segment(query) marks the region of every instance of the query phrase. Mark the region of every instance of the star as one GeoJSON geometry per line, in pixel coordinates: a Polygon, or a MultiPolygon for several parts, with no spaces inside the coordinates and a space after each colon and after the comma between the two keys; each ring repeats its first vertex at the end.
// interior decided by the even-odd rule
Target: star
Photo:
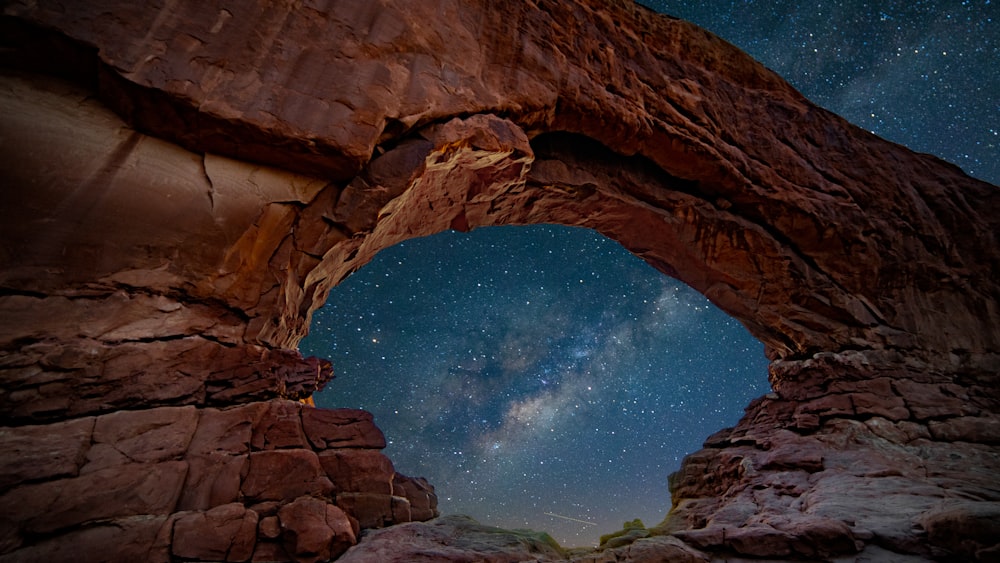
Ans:
{"type": "Polygon", "coordinates": [[[653,523],[662,519],[669,504],[665,477],[712,432],[735,423],[748,401],[768,391],[763,346],[699,294],[656,271],[612,241],[592,231],[556,226],[490,228],[464,233],[447,232],[388,248],[330,293],[338,306],[315,313],[313,333],[301,346],[305,352],[331,358],[339,375],[317,399],[319,405],[357,407],[373,411],[390,444],[386,451],[400,472],[427,477],[439,488],[443,513],[466,513],[491,525],[546,529],[567,545],[594,544],[599,536],[638,516],[653,523]],[[572,506],[585,507],[594,527],[545,516],[538,506],[563,515],[572,506]],[[386,313],[400,290],[418,295],[400,316],[386,313]],[[522,284],[493,284],[485,294],[482,287],[499,265],[522,284]],[[382,279],[392,269],[393,286],[375,288],[371,280],[382,279]],[[526,287],[536,290],[530,299],[523,298],[526,287]],[[419,256],[434,256],[435,260],[412,260],[419,256]]]}

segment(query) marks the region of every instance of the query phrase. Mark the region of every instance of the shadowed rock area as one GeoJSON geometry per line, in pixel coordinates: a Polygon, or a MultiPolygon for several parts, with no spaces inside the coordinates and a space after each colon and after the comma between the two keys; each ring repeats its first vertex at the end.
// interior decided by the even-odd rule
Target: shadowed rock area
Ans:
{"type": "Polygon", "coordinates": [[[933,157],[886,142],[809,103],[779,77],[708,32],[621,0],[290,3],[5,2],[0,23],[0,175],[0,449],[0,561],[213,560],[420,560],[710,561],[731,558],[770,560],[994,561],[1000,558],[999,285],[1000,191],[933,157]],[[704,294],[766,344],[773,392],[751,403],[737,427],[717,432],[670,477],[673,505],[660,525],[618,536],[598,552],[565,551],[537,534],[497,531],[458,517],[372,530],[437,516],[433,487],[397,474],[380,451],[385,440],[365,412],[316,409],[298,404],[332,378],[330,363],[294,351],[330,288],[393,243],[444,230],[546,222],[594,228],[704,294]]]}

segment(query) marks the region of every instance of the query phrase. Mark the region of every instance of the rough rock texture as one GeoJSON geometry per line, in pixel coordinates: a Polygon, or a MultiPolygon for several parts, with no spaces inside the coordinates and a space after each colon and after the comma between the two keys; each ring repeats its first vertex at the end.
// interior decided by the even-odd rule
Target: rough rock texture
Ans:
{"type": "Polygon", "coordinates": [[[610,548],[596,552],[588,549],[564,549],[547,534],[528,530],[506,530],[483,525],[468,517],[451,515],[424,522],[415,522],[367,532],[356,546],[350,548],[338,561],[364,563],[403,563],[451,561],[502,563],[571,561],[575,563],[614,563],[618,561],[645,562],[701,563],[710,561],[707,556],[675,537],[663,536],[639,540],[620,548],[610,548]]]}
{"type": "Polygon", "coordinates": [[[330,288],[393,242],[449,229],[546,222],[593,227],[698,290],[747,326],[767,347],[773,393],[753,403],[738,427],[718,433],[671,478],[674,507],[652,536],[613,550],[616,560],[667,550],[746,558],[995,559],[1000,441],[997,376],[1000,371],[1000,191],[932,157],[886,142],[813,105],[767,69],[707,32],[620,0],[379,2],[154,3],[37,1],[4,3],[0,29],[0,181],[0,437],[11,454],[1,461],[0,559],[99,559],[96,546],[120,534],[123,559],[214,557],[263,559],[322,558],[350,542],[339,510],[373,526],[434,513],[427,483],[393,479],[375,458],[328,452],[376,447],[369,425],[270,399],[306,397],[332,377],[329,363],[293,351],[330,288]],[[177,543],[202,527],[218,532],[177,543]]]}
{"type": "Polygon", "coordinates": [[[377,561],[381,563],[407,563],[441,561],[487,561],[491,563],[514,563],[524,561],[564,561],[564,552],[547,534],[527,531],[510,531],[482,525],[465,516],[444,516],[421,526],[413,527],[405,525],[394,526],[368,535],[368,539],[349,549],[339,560],[347,562],[367,563],[377,561]]]}
{"type": "Polygon", "coordinates": [[[386,443],[368,412],[347,409],[324,411],[283,399],[219,409],[190,406],[121,411],[52,424],[5,427],[0,432],[0,451],[5,452],[0,477],[5,489],[0,498],[0,561],[168,561],[173,560],[246,561],[250,559],[329,560],[353,545],[360,530],[411,521],[410,502],[430,508],[416,516],[426,519],[437,516],[435,491],[424,482],[420,491],[394,487],[395,481],[415,481],[395,473],[391,462],[379,451],[386,443]],[[355,495],[365,495],[368,503],[353,502],[355,495]],[[311,438],[319,427],[323,441],[311,438]]]}

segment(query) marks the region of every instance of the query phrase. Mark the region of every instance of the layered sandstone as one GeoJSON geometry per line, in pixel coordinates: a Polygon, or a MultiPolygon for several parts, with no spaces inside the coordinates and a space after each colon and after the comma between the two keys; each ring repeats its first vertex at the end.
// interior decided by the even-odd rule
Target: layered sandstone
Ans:
{"type": "MultiPolygon", "coordinates": [[[[773,393],[753,403],[738,427],[718,433],[671,478],[674,508],[649,537],[592,556],[592,560],[653,560],[671,552],[693,557],[799,558],[982,559],[996,558],[1000,462],[998,427],[1000,191],[932,157],[886,142],[811,104],[774,74],[705,31],[624,2],[344,2],[322,7],[281,2],[148,4],[43,0],[4,4],[0,143],[4,189],[0,198],[0,400],[4,440],[14,453],[3,465],[5,517],[0,548],[3,559],[64,558],[123,533],[135,554],[156,559],[322,558],[346,548],[362,527],[404,521],[405,498],[415,519],[433,517],[433,498],[424,483],[393,479],[376,445],[346,446],[333,436],[353,423],[281,400],[306,397],[331,378],[330,364],[293,350],[331,287],[394,242],[447,229],[548,222],[594,228],[709,297],[767,344],[773,393]],[[212,417],[246,415],[251,439],[197,438],[212,417]],[[254,442],[260,426],[275,426],[274,437],[254,442]]],[[[481,529],[449,523],[455,534],[481,529]]]]}
{"type": "Polygon", "coordinates": [[[355,544],[361,530],[436,516],[436,497],[427,483],[398,475],[381,451],[386,441],[368,412],[348,409],[320,410],[283,399],[221,409],[190,406],[127,410],[55,423],[4,428],[0,440],[4,458],[0,465],[0,511],[3,515],[2,560],[24,561],[195,560],[222,561],[331,559],[355,544]]]}

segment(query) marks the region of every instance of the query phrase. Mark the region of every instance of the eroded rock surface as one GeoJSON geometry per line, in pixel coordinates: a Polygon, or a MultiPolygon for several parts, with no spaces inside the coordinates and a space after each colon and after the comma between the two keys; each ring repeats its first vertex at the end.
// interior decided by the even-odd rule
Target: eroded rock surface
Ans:
{"type": "MultiPolygon", "coordinates": [[[[796,376],[822,378],[822,390],[808,395],[809,382],[800,379],[799,393],[773,393],[753,403],[738,426],[713,435],[702,450],[687,457],[678,473],[671,477],[673,511],[655,532],[672,534],[703,550],[750,556],[814,559],[853,555],[872,545],[893,553],[888,560],[905,555],[920,559],[992,560],[998,541],[986,533],[997,497],[1000,454],[988,434],[972,431],[957,440],[942,439],[930,430],[941,424],[956,429],[975,427],[964,422],[970,418],[983,421],[995,419],[987,390],[970,385],[960,392],[962,401],[946,401],[958,389],[940,381],[933,384],[930,370],[899,371],[888,381],[874,375],[859,353],[825,356],[809,362],[796,376]],[[960,513],[966,531],[960,534],[962,547],[933,527],[960,513]],[[941,395],[931,421],[925,409],[928,388],[941,395]],[[835,387],[829,384],[831,372],[841,376],[835,387]]],[[[772,366],[772,373],[785,368],[780,362],[772,366]]]]}
{"type": "Polygon", "coordinates": [[[195,560],[222,561],[331,559],[355,543],[360,530],[405,522],[437,516],[433,486],[397,474],[390,460],[380,452],[386,442],[368,412],[356,410],[319,410],[290,401],[274,400],[221,409],[186,406],[123,411],[53,424],[6,427],[0,433],[0,450],[6,453],[0,475],[5,491],[0,498],[2,560],[20,561],[195,560]],[[420,489],[397,486],[396,482],[420,482],[420,489]],[[313,440],[317,428],[322,428],[323,440],[313,440]],[[409,511],[411,501],[423,510],[409,511]],[[115,540],[99,544],[102,536],[115,540]]]}
{"type": "Polygon", "coordinates": [[[932,157],[886,142],[811,104],[774,74],[711,34],[624,1],[344,2],[329,5],[89,2],[8,2],[3,6],[0,105],[0,382],[3,442],[0,559],[100,560],[98,546],[117,536],[121,559],[320,559],[341,552],[366,527],[434,517],[434,491],[426,482],[398,478],[378,452],[380,434],[363,415],[305,409],[287,400],[306,397],[331,379],[331,364],[293,351],[329,289],[391,243],[448,229],[549,222],[595,228],[666,273],[687,282],[746,325],[767,347],[773,393],[753,403],[738,427],[715,434],[671,479],[674,507],[650,536],[590,556],[592,561],[653,560],[671,553],[693,558],[995,559],[1000,437],[997,376],[1000,371],[1000,191],[932,157]]]}
{"type": "Polygon", "coordinates": [[[562,551],[552,539],[541,533],[526,531],[510,531],[482,525],[467,517],[461,516],[445,516],[423,526],[411,527],[403,525],[384,529],[381,533],[368,534],[371,541],[365,541],[347,551],[340,560],[358,562],[379,562],[446,561],[469,561],[477,559],[499,563],[526,561],[556,561],[564,559],[562,551]]]}

